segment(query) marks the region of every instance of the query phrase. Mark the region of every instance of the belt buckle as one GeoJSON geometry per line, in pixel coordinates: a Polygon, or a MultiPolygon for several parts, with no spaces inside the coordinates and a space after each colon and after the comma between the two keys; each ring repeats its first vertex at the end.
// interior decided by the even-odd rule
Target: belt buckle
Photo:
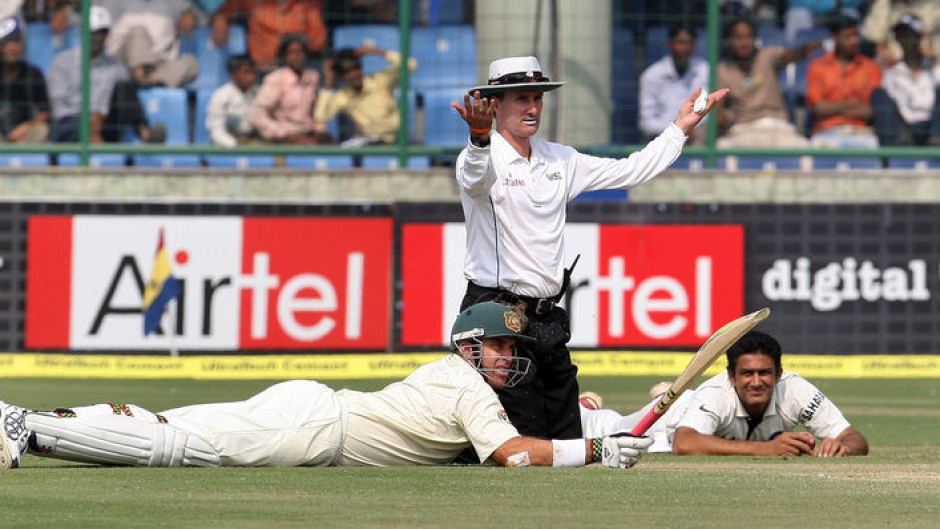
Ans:
{"type": "Polygon", "coordinates": [[[535,313],[538,315],[543,315],[548,313],[555,307],[555,303],[552,299],[542,298],[538,299],[535,308],[535,313]]]}

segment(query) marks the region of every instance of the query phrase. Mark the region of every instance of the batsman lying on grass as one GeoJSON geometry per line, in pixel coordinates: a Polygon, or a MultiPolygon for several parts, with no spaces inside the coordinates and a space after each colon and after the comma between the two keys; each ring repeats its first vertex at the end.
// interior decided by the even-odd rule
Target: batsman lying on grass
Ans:
{"type": "MultiPolygon", "coordinates": [[[[649,452],[672,452],[678,455],[748,455],[781,456],[814,455],[820,457],[865,455],[869,452],[865,437],[850,425],[837,406],[810,382],[796,374],[782,370],[780,344],[769,334],[751,330],[734,343],[726,352],[727,369],[701,384],[696,390],[684,392],[646,434],[655,438],[649,452]],[[802,426],[807,431],[795,432],[796,426],[802,426]]],[[[610,410],[581,408],[581,419],[585,436],[598,437],[614,431],[631,431],[659,401],[658,394],[670,385],[665,382],[660,389],[651,392],[652,401],[638,412],[624,416],[610,410]]]]}
{"type": "Polygon", "coordinates": [[[549,440],[520,436],[501,406],[493,389],[515,385],[528,372],[529,360],[515,355],[515,342],[531,339],[521,333],[525,324],[516,312],[504,305],[490,302],[473,305],[458,316],[451,331],[454,354],[416,369],[410,376],[377,392],[335,391],[315,381],[294,380],[275,385],[245,401],[187,406],[156,414],[134,405],[101,404],[76,408],[61,408],[48,412],[32,411],[0,402],[0,421],[5,429],[0,437],[0,468],[16,468],[23,453],[89,463],[138,466],[351,466],[434,465],[450,463],[465,448],[472,446],[481,460],[505,466],[580,466],[596,462],[612,468],[632,468],[653,442],[651,438],[618,433],[591,439],[549,440]]]}

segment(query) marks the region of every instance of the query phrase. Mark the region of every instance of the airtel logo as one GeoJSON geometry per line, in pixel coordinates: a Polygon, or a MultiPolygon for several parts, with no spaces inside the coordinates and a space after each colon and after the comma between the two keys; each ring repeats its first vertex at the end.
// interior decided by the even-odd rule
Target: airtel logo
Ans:
{"type": "MultiPolygon", "coordinates": [[[[627,274],[627,261],[622,257],[618,256],[608,259],[608,275],[598,275],[594,285],[598,290],[608,292],[608,334],[613,337],[625,337],[625,323],[627,312],[641,334],[654,339],[668,339],[680,335],[690,324],[689,317],[682,315],[690,310],[690,293],[686,285],[674,277],[666,275],[655,275],[642,279],[627,274]],[[664,322],[660,316],[658,324],[653,315],[670,314],[674,314],[664,322]],[[631,291],[633,296],[627,296],[631,291]]],[[[695,336],[706,337],[712,333],[711,301],[712,297],[712,257],[700,256],[694,259],[694,278],[691,288],[695,301],[695,312],[691,315],[695,336]]]]}
{"type": "MultiPolygon", "coordinates": [[[[333,282],[324,275],[308,272],[285,278],[271,271],[271,255],[267,252],[255,252],[252,256],[251,272],[233,277],[227,276],[195,278],[184,275],[189,254],[182,250],[175,253],[176,273],[180,272],[181,293],[176,300],[176,316],[172,322],[174,335],[185,336],[186,310],[201,310],[201,326],[199,333],[203,336],[212,336],[213,308],[216,297],[222,289],[233,288],[248,293],[250,309],[249,327],[251,339],[262,340],[269,336],[269,304],[271,295],[276,295],[276,322],[289,338],[302,342],[316,342],[336,330],[338,320],[334,316],[340,308],[340,297],[333,282]],[[298,317],[301,313],[312,313],[322,315],[313,323],[303,324],[298,317]],[[187,293],[197,295],[196,306],[188,300],[187,293]],[[201,285],[193,287],[186,284],[201,280],[201,285]]],[[[97,306],[96,314],[89,330],[90,335],[98,334],[107,317],[124,315],[140,316],[145,282],[140,267],[132,255],[124,254],[111,276],[109,285],[97,306]],[[141,300],[134,306],[119,306],[115,298],[122,284],[129,280],[141,300]]],[[[345,272],[343,334],[346,339],[357,339],[362,335],[363,293],[365,258],[362,252],[351,252],[346,255],[345,272]]],[[[157,334],[164,334],[163,329],[158,329],[157,334]]]]}

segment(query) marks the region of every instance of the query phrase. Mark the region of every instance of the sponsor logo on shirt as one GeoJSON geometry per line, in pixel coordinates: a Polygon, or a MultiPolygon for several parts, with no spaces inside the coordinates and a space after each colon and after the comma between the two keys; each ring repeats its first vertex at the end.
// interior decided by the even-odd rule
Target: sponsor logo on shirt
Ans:
{"type": "Polygon", "coordinates": [[[818,410],[821,404],[826,398],[821,392],[817,392],[813,397],[811,401],[801,413],[800,417],[801,421],[805,423],[810,421],[818,410]]]}
{"type": "Polygon", "coordinates": [[[555,171],[546,175],[546,178],[550,181],[557,181],[562,179],[562,175],[559,171],[555,171]]]}
{"type": "Polygon", "coordinates": [[[510,187],[516,187],[525,186],[525,181],[522,179],[507,177],[503,179],[503,185],[510,187]]]}
{"type": "Polygon", "coordinates": [[[500,409],[497,413],[498,418],[503,421],[508,423],[509,421],[510,423],[507,412],[503,409],[500,409]]]}

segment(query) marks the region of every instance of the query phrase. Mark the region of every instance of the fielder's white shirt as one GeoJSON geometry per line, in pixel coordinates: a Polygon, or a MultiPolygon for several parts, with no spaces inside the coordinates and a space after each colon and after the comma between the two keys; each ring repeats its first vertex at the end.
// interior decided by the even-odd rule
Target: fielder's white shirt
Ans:
{"type": "Polygon", "coordinates": [[[675,427],[690,427],[702,434],[713,435],[726,439],[737,440],[768,441],[778,433],[794,431],[796,424],[801,424],[811,433],[819,438],[836,437],[850,425],[836,405],[812,384],[795,373],[785,372],[777,383],[769,405],[760,423],[748,437],[748,415],[736,393],[727,373],[723,371],[705,382],[697,389],[685,412],[675,427]]]}
{"type": "Polygon", "coordinates": [[[643,149],[621,159],[595,157],[579,153],[572,147],[532,138],[530,160],[520,156],[498,132],[492,132],[490,146],[480,148],[469,143],[460,154],[456,164],[456,175],[466,222],[467,246],[464,271],[466,278],[481,286],[500,288],[521,295],[541,298],[554,296],[560,291],[564,268],[564,231],[567,203],[583,192],[602,189],[626,189],[651,179],[672,164],[681,152],[687,137],[675,124],[671,124],[643,149]]]}
{"type": "Polygon", "coordinates": [[[336,396],[345,404],[347,420],[345,442],[337,465],[391,466],[396,465],[437,465],[449,463],[467,447],[473,446],[481,461],[485,461],[501,444],[520,435],[508,418],[494,391],[477,371],[458,355],[452,354],[421,367],[402,381],[394,383],[377,392],[365,393],[349,390],[337,391],[336,396]]]}

